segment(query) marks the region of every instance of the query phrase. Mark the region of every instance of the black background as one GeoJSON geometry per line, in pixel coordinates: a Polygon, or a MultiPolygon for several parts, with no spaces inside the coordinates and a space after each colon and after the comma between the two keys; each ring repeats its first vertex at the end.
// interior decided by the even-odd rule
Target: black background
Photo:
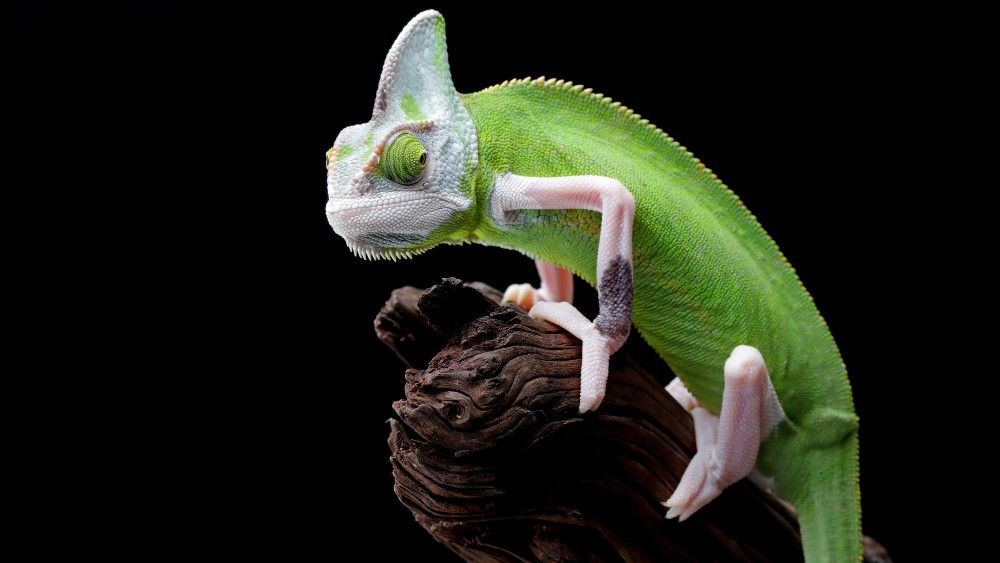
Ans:
{"type": "MultiPolygon", "coordinates": [[[[371,558],[452,557],[416,525],[394,497],[385,441],[391,402],[402,395],[402,366],[376,341],[370,322],[391,290],[402,285],[428,286],[445,275],[494,284],[536,280],[531,262],[515,253],[482,247],[442,247],[411,262],[370,263],[354,258],[326,225],[324,155],[343,126],[368,121],[384,55],[403,25],[424,6],[399,8],[374,2],[302,7],[230,5],[209,10],[157,1],[95,11],[38,5],[22,8],[18,21],[26,33],[18,55],[46,121],[30,140],[52,155],[70,145],[98,153],[80,166],[94,202],[125,211],[91,225],[113,249],[123,272],[109,288],[135,309],[125,317],[122,354],[132,355],[133,388],[112,436],[145,461],[129,475],[132,510],[164,519],[137,550],[178,550],[208,540],[218,554],[236,551],[290,558],[340,556],[345,543],[368,537],[371,558]]],[[[828,322],[847,363],[861,420],[864,529],[903,561],[918,554],[911,535],[924,503],[899,476],[917,463],[922,426],[910,367],[899,362],[921,331],[911,304],[924,268],[917,256],[923,216],[911,208],[915,186],[903,176],[920,161],[898,148],[917,131],[905,108],[926,46],[909,32],[905,13],[877,14],[861,7],[795,12],[757,6],[748,13],[661,6],[658,13],[624,1],[593,9],[504,2],[476,9],[467,3],[435,2],[446,17],[451,70],[458,91],[472,92],[508,78],[542,75],[573,80],[619,100],[663,128],[709,165],[744,200],[793,263],[828,322]]],[[[585,312],[594,310],[594,292],[578,285],[585,312]]]]}

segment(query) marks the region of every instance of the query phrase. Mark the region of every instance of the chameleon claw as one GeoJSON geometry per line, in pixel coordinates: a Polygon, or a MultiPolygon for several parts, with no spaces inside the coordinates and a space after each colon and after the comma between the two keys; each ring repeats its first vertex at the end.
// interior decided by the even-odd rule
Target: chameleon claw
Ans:
{"type": "Polygon", "coordinates": [[[716,497],[722,491],[718,486],[718,468],[713,459],[705,459],[714,457],[711,449],[706,452],[699,451],[691,461],[673,495],[663,505],[669,508],[666,519],[677,518],[679,522],[683,522],[716,497]]]}
{"type": "Polygon", "coordinates": [[[526,283],[522,284],[511,284],[504,293],[502,300],[503,304],[509,302],[514,304],[525,311],[530,311],[534,304],[538,300],[536,296],[537,290],[529,284],[526,283]]]}

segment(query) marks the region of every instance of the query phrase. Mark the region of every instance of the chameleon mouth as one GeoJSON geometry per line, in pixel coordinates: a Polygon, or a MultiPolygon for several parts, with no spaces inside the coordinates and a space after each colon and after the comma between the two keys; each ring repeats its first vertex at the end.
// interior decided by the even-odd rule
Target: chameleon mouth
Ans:
{"type": "Polygon", "coordinates": [[[411,205],[415,202],[421,202],[433,199],[449,210],[456,211],[462,210],[468,207],[468,202],[461,198],[439,194],[420,193],[407,195],[393,194],[375,198],[330,198],[326,205],[326,211],[328,215],[347,214],[367,211],[380,208],[389,209],[399,206],[411,205]]]}

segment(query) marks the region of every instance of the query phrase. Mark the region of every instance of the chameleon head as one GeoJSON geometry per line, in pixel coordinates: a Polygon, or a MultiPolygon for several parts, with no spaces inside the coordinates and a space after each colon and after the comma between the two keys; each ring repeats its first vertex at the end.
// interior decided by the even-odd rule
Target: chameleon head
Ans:
{"type": "Polygon", "coordinates": [[[327,154],[327,185],[329,198],[326,211],[330,225],[344,239],[355,254],[368,258],[399,258],[422,252],[440,243],[462,240],[466,234],[474,196],[470,179],[477,163],[476,132],[472,121],[452,83],[447,57],[443,16],[430,9],[418,15],[409,22],[394,43],[385,61],[377,92],[372,118],[369,122],[344,128],[327,154]]]}

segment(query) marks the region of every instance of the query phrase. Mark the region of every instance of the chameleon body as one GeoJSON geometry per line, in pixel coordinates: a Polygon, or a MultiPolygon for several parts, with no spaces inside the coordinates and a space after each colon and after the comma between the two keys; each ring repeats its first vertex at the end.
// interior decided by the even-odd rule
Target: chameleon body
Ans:
{"type": "MultiPolygon", "coordinates": [[[[592,323],[576,325],[587,351],[589,333],[598,335],[604,360],[628,334],[629,320],[673,369],[705,416],[722,414],[719,441],[740,441],[747,426],[742,414],[761,421],[751,438],[759,472],[773,481],[774,491],[797,508],[807,561],[857,561],[861,558],[857,422],[845,367],[835,343],[813,301],[774,242],[732,192],[710,170],[666,134],[619,103],[563,80],[513,80],[465,96],[455,91],[448,71],[443,18],[430,10],[415,17],[400,36],[387,59],[371,123],[344,129],[328,156],[331,225],[361,256],[394,258],[421,252],[439,243],[474,242],[512,248],[542,262],[570,270],[599,289],[602,314],[592,323]],[[758,389],[760,398],[725,420],[726,387],[738,344],[758,352],[765,385],[758,389]]],[[[722,445],[703,472],[707,484],[719,465],[731,464],[722,445]]],[[[539,315],[573,330],[563,313],[547,302],[539,315]]],[[[720,421],[701,423],[695,414],[701,451],[702,432],[720,421]]],[[[602,380],[591,398],[595,409],[604,393],[602,380]]]]}

